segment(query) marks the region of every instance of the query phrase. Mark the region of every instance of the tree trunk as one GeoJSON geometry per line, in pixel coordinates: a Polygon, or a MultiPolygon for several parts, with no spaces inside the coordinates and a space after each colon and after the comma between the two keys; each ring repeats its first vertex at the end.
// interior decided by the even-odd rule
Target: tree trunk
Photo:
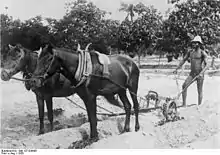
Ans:
{"type": "Polygon", "coordinates": [[[140,63],[141,59],[140,61],[141,57],[141,56],[142,55],[138,54],[138,67],[142,66],[141,65],[141,61],[140,63]]]}
{"type": "Polygon", "coordinates": [[[216,57],[212,56],[211,67],[213,69],[215,69],[215,64],[214,66],[215,58],[216,57]]]}
{"type": "Polygon", "coordinates": [[[131,26],[133,23],[133,16],[131,16],[131,26]]]}
{"type": "Polygon", "coordinates": [[[141,59],[140,61],[141,57],[142,56],[145,49],[145,45],[144,44],[138,49],[137,53],[138,57],[138,65],[140,68],[141,62],[140,63],[141,59]]]}
{"type": "Polygon", "coordinates": [[[160,52],[159,57],[158,67],[160,65],[160,61],[162,56],[162,52],[160,52]]]}

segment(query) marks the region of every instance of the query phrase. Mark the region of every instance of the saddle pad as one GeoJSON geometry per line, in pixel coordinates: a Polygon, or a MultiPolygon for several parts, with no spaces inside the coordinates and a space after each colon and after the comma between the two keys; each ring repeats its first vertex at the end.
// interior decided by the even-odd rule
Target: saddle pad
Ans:
{"type": "Polygon", "coordinates": [[[104,54],[100,53],[96,51],[95,51],[98,56],[98,58],[99,62],[103,65],[109,65],[110,64],[110,60],[108,56],[104,54]]]}

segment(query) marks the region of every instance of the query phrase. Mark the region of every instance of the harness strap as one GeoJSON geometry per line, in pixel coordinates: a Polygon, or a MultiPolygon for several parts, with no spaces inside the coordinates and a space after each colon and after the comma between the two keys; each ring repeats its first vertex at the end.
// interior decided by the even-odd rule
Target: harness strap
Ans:
{"type": "Polygon", "coordinates": [[[88,77],[92,72],[92,62],[91,57],[89,52],[84,52],[85,56],[85,63],[84,61],[85,67],[83,71],[83,76],[84,76],[88,77]]]}
{"type": "Polygon", "coordinates": [[[80,80],[82,74],[83,66],[83,62],[82,64],[83,60],[84,56],[83,58],[83,52],[81,51],[79,51],[79,60],[77,70],[75,74],[75,78],[77,81],[81,81],[80,80]]]}
{"type": "Polygon", "coordinates": [[[91,57],[89,52],[81,51],[80,49],[79,54],[79,61],[77,69],[75,76],[76,80],[80,82],[75,86],[71,86],[74,88],[77,88],[78,87],[86,81],[88,77],[92,72],[92,64],[91,57]]]}

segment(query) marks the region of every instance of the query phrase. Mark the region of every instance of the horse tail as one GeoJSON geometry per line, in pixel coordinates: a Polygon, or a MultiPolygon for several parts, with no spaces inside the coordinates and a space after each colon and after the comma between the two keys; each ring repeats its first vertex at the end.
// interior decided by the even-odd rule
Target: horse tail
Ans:
{"type": "Polygon", "coordinates": [[[138,104],[136,101],[137,99],[137,95],[139,80],[140,71],[137,65],[133,62],[130,69],[130,74],[128,82],[128,88],[131,96],[134,103],[134,107],[135,105],[135,103],[138,104]]]}
{"type": "Polygon", "coordinates": [[[128,86],[130,86],[130,87],[134,85],[137,85],[138,88],[138,83],[139,79],[140,71],[137,65],[132,60],[132,62],[129,68],[129,75],[130,73],[128,81],[128,86]]]}
{"type": "Polygon", "coordinates": [[[140,71],[136,64],[133,61],[131,68],[130,76],[129,80],[128,89],[133,102],[133,106],[135,114],[136,123],[135,127],[135,131],[138,131],[139,129],[138,117],[139,113],[139,105],[137,97],[138,86],[139,80],[140,71]]]}

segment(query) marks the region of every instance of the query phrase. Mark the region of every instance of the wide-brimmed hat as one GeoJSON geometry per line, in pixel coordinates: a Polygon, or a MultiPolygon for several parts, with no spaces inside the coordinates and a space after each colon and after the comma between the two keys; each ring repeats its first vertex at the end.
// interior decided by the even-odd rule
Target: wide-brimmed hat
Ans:
{"type": "Polygon", "coordinates": [[[190,42],[200,42],[198,43],[203,44],[202,40],[200,36],[195,36],[193,40],[190,42]]]}

